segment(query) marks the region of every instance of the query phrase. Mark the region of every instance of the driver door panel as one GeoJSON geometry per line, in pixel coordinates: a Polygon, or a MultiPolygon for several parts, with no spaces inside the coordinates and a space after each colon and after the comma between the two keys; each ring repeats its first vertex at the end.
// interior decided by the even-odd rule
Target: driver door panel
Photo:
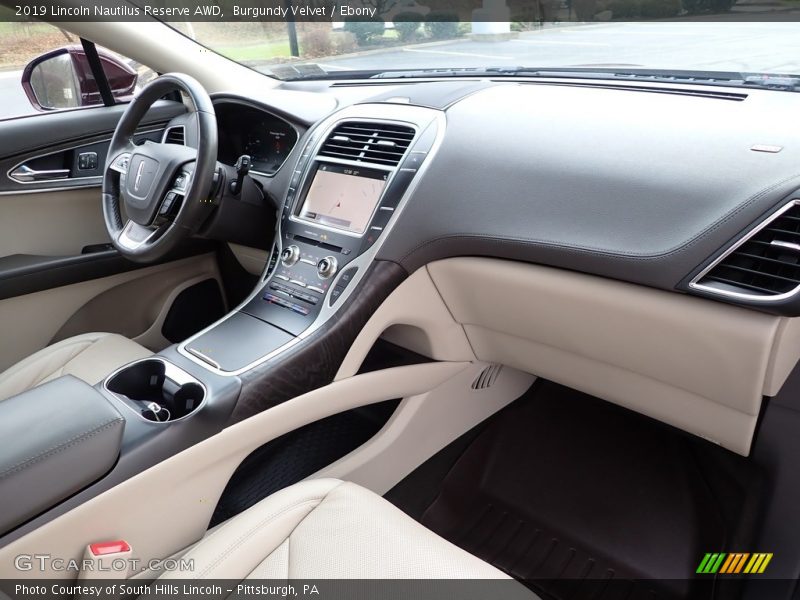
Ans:
{"type": "MultiPolygon", "coordinates": [[[[0,347],[0,371],[64,336],[93,331],[106,331],[125,335],[155,350],[168,344],[159,328],[178,292],[208,279],[220,280],[215,259],[208,245],[192,245],[170,262],[145,266],[130,262],[112,249],[103,219],[99,188],[108,144],[125,105],[55,112],[0,121],[0,258],[0,324],[5,342],[0,347]],[[66,178],[20,181],[10,173],[23,164],[37,171],[68,170],[66,178]],[[79,156],[88,153],[96,153],[97,167],[79,170],[79,156]]],[[[167,121],[185,111],[179,102],[159,101],[145,117],[137,137],[160,140],[167,121]]]]}

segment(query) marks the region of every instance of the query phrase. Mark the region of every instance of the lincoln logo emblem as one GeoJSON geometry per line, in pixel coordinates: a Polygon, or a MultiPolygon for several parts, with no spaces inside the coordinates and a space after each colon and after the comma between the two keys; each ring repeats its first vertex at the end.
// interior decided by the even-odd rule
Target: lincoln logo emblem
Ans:
{"type": "Polygon", "coordinates": [[[136,175],[134,183],[134,191],[138,192],[143,172],[144,166],[145,164],[143,159],[139,164],[136,175]]]}

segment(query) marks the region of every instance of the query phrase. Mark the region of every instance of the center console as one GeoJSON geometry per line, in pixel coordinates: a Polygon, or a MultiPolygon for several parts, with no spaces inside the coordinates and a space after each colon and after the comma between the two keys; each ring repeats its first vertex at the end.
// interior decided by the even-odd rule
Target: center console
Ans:
{"type": "MultiPolygon", "coordinates": [[[[249,298],[227,316],[179,345],[121,367],[93,388],[67,377],[1,404],[13,418],[5,419],[8,438],[19,423],[44,424],[46,414],[57,414],[62,425],[48,437],[26,439],[27,426],[19,429],[12,462],[24,454],[43,452],[51,445],[66,444],[73,449],[21,473],[30,489],[41,489],[48,482],[47,493],[40,493],[35,502],[25,495],[14,500],[14,510],[0,520],[0,539],[9,540],[20,536],[150,466],[218,432],[223,426],[331,381],[337,364],[368,317],[405,273],[393,263],[374,263],[376,254],[408,202],[444,132],[443,112],[389,101],[345,107],[310,130],[287,166],[293,166],[277,226],[271,261],[249,298]],[[97,426],[102,432],[78,447],[72,443],[75,432],[97,426]],[[299,366],[287,377],[286,364],[293,356],[299,366]],[[56,411],[49,400],[69,397],[56,411]],[[63,471],[66,463],[71,476],[53,478],[53,474],[63,471]],[[359,285],[369,271],[369,280],[359,285]]],[[[0,493],[10,507],[13,485],[5,485],[0,493]]]]}
{"type": "Polygon", "coordinates": [[[386,103],[357,105],[340,111],[310,131],[295,162],[279,221],[272,261],[260,285],[242,306],[224,319],[179,346],[178,351],[191,360],[218,374],[239,375],[301,341],[338,311],[365,273],[409,197],[444,128],[444,120],[440,111],[407,105],[386,103]]]}

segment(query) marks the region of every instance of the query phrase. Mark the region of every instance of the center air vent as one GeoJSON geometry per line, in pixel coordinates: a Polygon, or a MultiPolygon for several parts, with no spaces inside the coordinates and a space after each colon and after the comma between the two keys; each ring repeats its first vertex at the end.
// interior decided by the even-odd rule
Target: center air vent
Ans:
{"type": "Polygon", "coordinates": [[[392,166],[398,165],[413,139],[415,131],[409,127],[384,123],[356,122],[351,121],[339,124],[326,140],[319,152],[319,156],[329,157],[392,166]]]}
{"type": "Polygon", "coordinates": [[[185,134],[183,126],[175,126],[167,129],[165,133],[163,143],[181,145],[185,145],[185,134]]]}
{"type": "Polygon", "coordinates": [[[794,200],[769,218],[740,242],[726,255],[698,278],[691,287],[728,295],[743,296],[758,300],[774,300],[796,292],[800,286],[800,200],[794,200]]]}

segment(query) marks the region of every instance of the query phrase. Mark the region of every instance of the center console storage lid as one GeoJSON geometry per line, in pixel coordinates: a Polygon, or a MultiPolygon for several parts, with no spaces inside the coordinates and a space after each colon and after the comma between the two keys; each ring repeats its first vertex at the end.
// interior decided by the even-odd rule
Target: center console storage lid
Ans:
{"type": "Polygon", "coordinates": [[[243,312],[235,312],[231,316],[186,345],[187,351],[208,364],[225,372],[234,372],[245,367],[262,358],[274,350],[294,339],[294,336],[281,329],[243,312]]]}
{"type": "Polygon", "coordinates": [[[56,504],[99,479],[111,469],[119,456],[125,420],[106,398],[91,386],[72,376],[65,376],[0,402],[0,508],[0,533],[8,531],[56,504]]]}

